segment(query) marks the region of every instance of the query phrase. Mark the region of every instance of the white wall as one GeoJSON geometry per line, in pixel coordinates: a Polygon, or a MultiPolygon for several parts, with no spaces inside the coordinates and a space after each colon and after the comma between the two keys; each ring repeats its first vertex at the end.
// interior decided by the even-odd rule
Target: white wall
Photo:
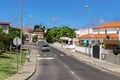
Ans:
{"type": "Polygon", "coordinates": [[[9,25],[0,25],[0,28],[4,29],[3,30],[3,32],[8,33],[9,33],[9,25]]]}
{"type": "Polygon", "coordinates": [[[107,49],[101,48],[101,53],[112,54],[113,54],[113,50],[111,49],[107,49]]]}
{"type": "Polygon", "coordinates": [[[89,34],[90,33],[88,32],[93,33],[93,31],[90,27],[90,29],[86,28],[88,29],[80,29],[76,31],[75,32],[77,37],[79,33],[79,37],[81,35],[89,34]]]}
{"type": "Polygon", "coordinates": [[[120,29],[118,28],[106,28],[102,29],[93,29],[93,34],[98,34],[98,32],[101,34],[105,34],[105,30],[107,30],[107,34],[118,33],[116,32],[120,29]]]}
{"type": "MultiPolygon", "coordinates": [[[[89,48],[87,47],[76,46],[75,49],[75,51],[78,51],[83,53],[84,54],[88,54],[89,56],[89,48]]],[[[90,53],[92,56],[92,48],[90,48],[90,53]]]]}

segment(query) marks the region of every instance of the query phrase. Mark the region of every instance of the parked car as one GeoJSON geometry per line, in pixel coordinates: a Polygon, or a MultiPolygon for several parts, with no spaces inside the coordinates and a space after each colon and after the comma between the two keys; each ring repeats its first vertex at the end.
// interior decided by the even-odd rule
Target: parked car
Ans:
{"type": "Polygon", "coordinates": [[[44,51],[50,51],[49,45],[47,44],[43,44],[41,50],[44,51]]]}
{"type": "Polygon", "coordinates": [[[116,45],[114,45],[113,49],[113,53],[116,55],[120,54],[120,45],[118,44],[116,45]]]}

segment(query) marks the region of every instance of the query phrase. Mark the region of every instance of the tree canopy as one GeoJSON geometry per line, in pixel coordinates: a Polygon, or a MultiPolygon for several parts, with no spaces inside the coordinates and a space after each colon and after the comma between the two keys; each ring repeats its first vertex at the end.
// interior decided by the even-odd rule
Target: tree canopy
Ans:
{"type": "Polygon", "coordinates": [[[45,26],[41,24],[39,25],[35,25],[33,31],[40,31],[44,32],[45,28],[45,26]]]}
{"type": "MultiPolygon", "coordinates": [[[[2,28],[0,28],[0,49],[3,49],[4,51],[4,53],[7,49],[8,47],[9,49],[10,44],[13,44],[9,42],[11,41],[9,40],[11,40],[16,37],[20,37],[20,29],[12,28],[14,27],[9,27],[9,33],[8,34],[3,32],[2,28]]],[[[22,42],[25,40],[25,35],[23,33],[22,42]]]]}
{"type": "Polygon", "coordinates": [[[9,30],[9,34],[11,37],[12,38],[16,37],[20,37],[20,29],[15,29],[17,28],[10,27],[9,30]]]}
{"type": "Polygon", "coordinates": [[[57,41],[59,41],[60,37],[65,37],[74,38],[76,34],[75,34],[74,30],[68,27],[55,27],[47,29],[47,32],[45,33],[46,41],[51,43],[57,41]]]}

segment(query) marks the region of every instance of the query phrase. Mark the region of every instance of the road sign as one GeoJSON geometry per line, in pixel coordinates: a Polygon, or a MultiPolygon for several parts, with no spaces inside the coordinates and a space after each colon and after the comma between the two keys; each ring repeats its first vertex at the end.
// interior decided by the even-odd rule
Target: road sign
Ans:
{"type": "Polygon", "coordinates": [[[19,37],[15,37],[13,40],[13,43],[15,46],[19,46],[21,43],[21,39],[19,37]]]}

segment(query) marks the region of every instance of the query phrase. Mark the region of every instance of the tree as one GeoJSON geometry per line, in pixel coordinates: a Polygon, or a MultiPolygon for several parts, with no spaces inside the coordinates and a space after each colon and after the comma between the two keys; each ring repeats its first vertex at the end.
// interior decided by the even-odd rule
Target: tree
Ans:
{"type": "Polygon", "coordinates": [[[64,37],[74,38],[76,35],[76,34],[73,29],[72,29],[68,27],[64,27],[64,25],[61,29],[61,35],[64,37]]]}
{"type": "Polygon", "coordinates": [[[33,30],[36,31],[40,31],[44,32],[46,28],[44,25],[40,24],[41,25],[35,25],[33,30]]]}
{"type": "Polygon", "coordinates": [[[9,48],[9,40],[10,38],[9,34],[4,33],[2,28],[0,28],[0,44],[1,50],[3,47],[4,53],[6,50],[8,45],[9,48]]]}
{"type": "Polygon", "coordinates": [[[2,40],[3,29],[1,27],[0,29],[0,54],[2,52],[4,45],[3,41],[2,40]]]}
{"type": "Polygon", "coordinates": [[[33,41],[36,42],[38,38],[38,36],[36,35],[34,36],[33,37],[33,41]]]}
{"type": "MultiPolygon", "coordinates": [[[[2,28],[0,28],[0,48],[3,48],[4,52],[8,49],[6,48],[9,48],[10,44],[13,44],[9,42],[11,41],[10,40],[16,37],[20,37],[20,29],[12,28],[14,27],[9,27],[9,33],[7,34],[2,31],[2,28]]],[[[23,43],[26,37],[23,33],[22,40],[23,43]]],[[[19,45],[19,47],[20,47],[20,46],[19,45]]]]}
{"type": "Polygon", "coordinates": [[[65,37],[74,38],[76,34],[75,34],[74,30],[68,27],[60,27],[62,28],[58,27],[54,27],[46,30],[48,31],[45,33],[46,41],[51,43],[57,41],[59,41],[60,37],[65,37]]]}
{"type": "MultiPolygon", "coordinates": [[[[14,39],[16,37],[20,37],[21,32],[20,29],[14,28],[15,27],[10,27],[9,29],[9,33],[10,39],[14,39]]],[[[24,45],[24,42],[28,36],[22,33],[22,42],[24,45]]],[[[20,50],[20,45],[19,48],[20,50]]]]}
{"type": "Polygon", "coordinates": [[[110,36],[108,35],[106,35],[106,39],[109,40],[110,38],[110,36]]]}
{"type": "Polygon", "coordinates": [[[2,39],[1,40],[4,44],[4,53],[7,49],[7,46],[9,49],[9,45],[10,35],[9,34],[3,33],[1,37],[2,39]]]}
{"type": "Polygon", "coordinates": [[[17,28],[10,27],[9,30],[9,34],[11,38],[18,37],[20,37],[20,29],[15,29],[17,28]]]}
{"type": "Polygon", "coordinates": [[[0,37],[3,32],[3,29],[1,27],[0,30],[0,37]]]}
{"type": "Polygon", "coordinates": [[[3,33],[3,29],[1,27],[0,30],[0,42],[2,38],[1,38],[3,33]]]}
{"type": "Polygon", "coordinates": [[[47,42],[52,42],[50,35],[51,28],[48,28],[47,31],[44,36],[45,37],[47,42]]]}
{"type": "Polygon", "coordinates": [[[33,30],[35,31],[39,29],[41,27],[39,25],[35,25],[33,30]]]}

